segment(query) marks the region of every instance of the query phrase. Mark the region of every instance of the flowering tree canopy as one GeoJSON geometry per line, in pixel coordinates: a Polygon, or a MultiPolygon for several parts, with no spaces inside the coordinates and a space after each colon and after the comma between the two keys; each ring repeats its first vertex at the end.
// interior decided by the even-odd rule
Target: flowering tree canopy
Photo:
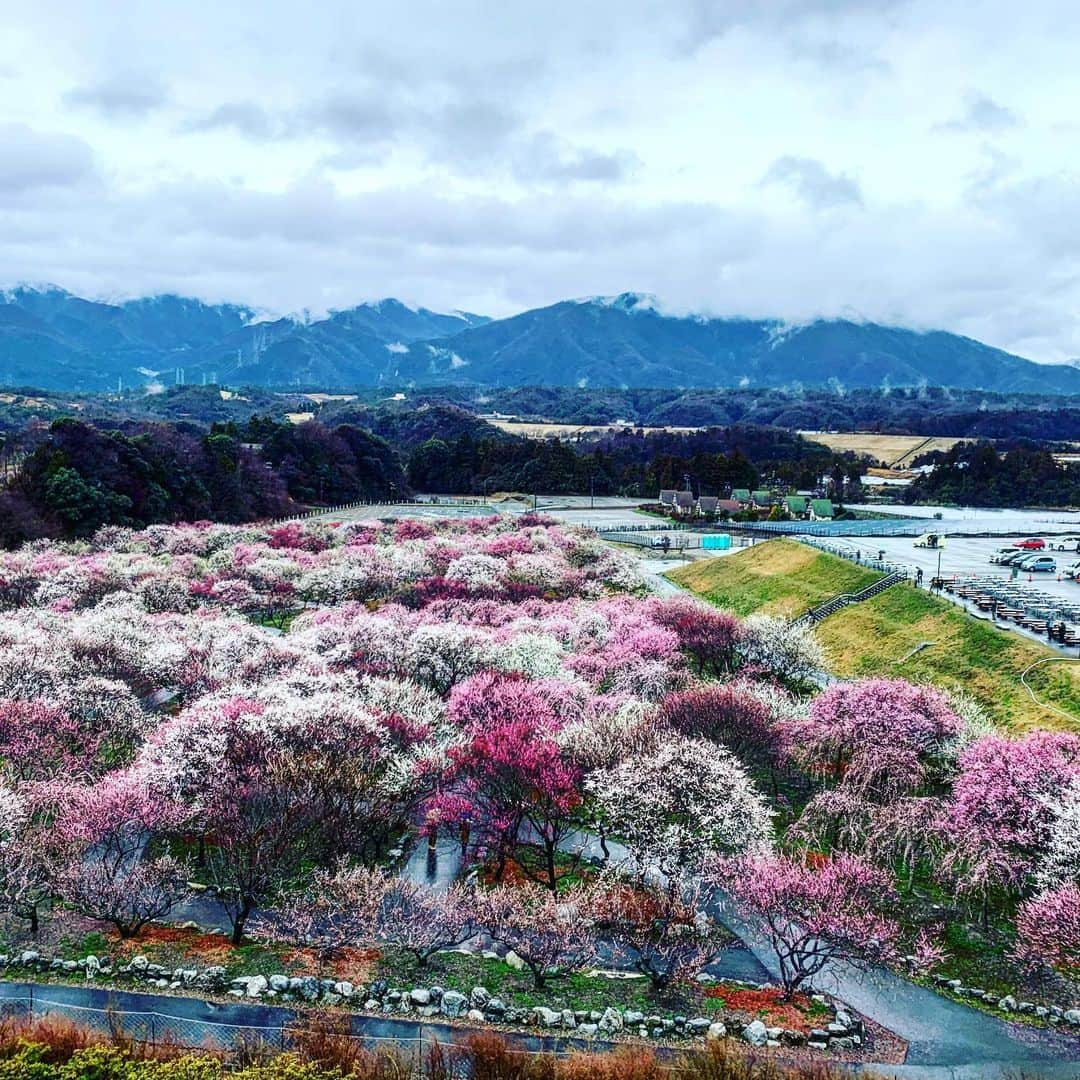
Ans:
{"type": "Polygon", "coordinates": [[[892,896],[891,882],[884,872],[853,856],[841,855],[815,867],[786,855],[758,856],[716,864],[711,879],[766,942],[775,956],[784,992],[789,996],[820,973],[831,962],[840,958],[850,962],[886,962],[896,957],[900,930],[886,910],[892,896]]]}
{"type": "Polygon", "coordinates": [[[1016,740],[993,735],[970,744],[959,756],[959,771],[943,824],[951,845],[950,863],[959,891],[987,899],[994,891],[1019,892],[1027,884],[1049,844],[1054,815],[1051,809],[1054,799],[1080,775],[1080,738],[1068,734],[1036,731],[1016,740]]]}
{"type": "Polygon", "coordinates": [[[561,975],[589,961],[596,951],[595,922],[589,890],[575,887],[558,894],[539,885],[528,884],[520,887],[500,886],[480,895],[479,916],[494,941],[515,952],[532,974],[535,986],[542,989],[547,979],[561,975]]]}
{"type": "Polygon", "coordinates": [[[897,679],[869,679],[831,685],[812,701],[808,718],[790,729],[791,754],[812,773],[855,790],[862,796],[884,802],[901,795],[940,789],[949,774],[962,724],[943,695],[936,690],[897,679]]]}
{"type": "Polygon", "coordinates": [[[587,786],[613,833],[623,838],[640,872],[655,869],[675,880],[697,867],[708,854],[734,855],[767,850],[771,841],[771,814],[763,797],[738,761],[726,750],[704,740],[673,736],[660,743],[652,752],[592,775],[587,786]]]}
{"type": "Polygon", "coordinates": [[[440,794],[433,799],[428,811],[436,819],[449,822],[467,821],[475,831],[475,840],[498,860],[498,878],[527,828],[526,840],[539,846],[543,859],[539,877],[551,890],[557,887],[555,859],[560,846],[572,828],[571,814],[581,801],[580,772],[554,738],[559,724],[549,699],[539,685],[520,678],[481,676],[460,687],[450,700],[450,717],[465,728],[463,742],[450,747],[440,794]]]}
{"type": "Polygon", "coordinates": [[[1017,942],[1014,955],[1026,966],[1035,968],[1048,967],[1073,975],[1080,971],[1080,886],[1070,883],[1043,892],[1021,904],[1017,916],[1017,942]]]}
{"type": "Polygon", "coordinates": [[[1036,878],[1038,887],[1044,890],[1068,884],[1080,885],[1080,778],[1076,778],[1059,796],[1050,798],[1046,803],[1051,815],[1049,823],[1049,838],[1044,852],[1037,865],[1036,878]]]}
{"type": "Polygon", "coordinates": [[[689,979],[714,958],[727,942],[727,933],[705,912],[701,885],[696,882],[674,890],[651,886],[634,887],[613,879],[595,890],[591,900],[599,931],[630,959],[636,969],[646,976],[655,990],[663,990],[676,981],[689,979]]]}

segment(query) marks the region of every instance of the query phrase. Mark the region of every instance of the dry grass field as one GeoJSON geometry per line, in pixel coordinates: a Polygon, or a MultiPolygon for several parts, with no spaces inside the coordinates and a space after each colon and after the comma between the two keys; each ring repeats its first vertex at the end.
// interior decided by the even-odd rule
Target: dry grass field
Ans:
{"type": "Polygon", "coordinates": [[[892,467],[902,467],[910,464],[915,457],[934,450],[947,451],[962,439],[950,437],[933,437],[898,435],[886,435],[874,433],[825,433],[804,431],[799,433],[808,440],[820,443],[837,452],[851,452],[868,455],[892,467]]]}

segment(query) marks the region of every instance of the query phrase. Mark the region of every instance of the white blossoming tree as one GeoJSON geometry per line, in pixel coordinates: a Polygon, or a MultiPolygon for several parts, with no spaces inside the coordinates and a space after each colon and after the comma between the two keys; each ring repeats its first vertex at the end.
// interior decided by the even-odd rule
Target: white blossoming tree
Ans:
{"type": "Polygon", "coordinates": [[[674,883],[698,867],[706,856],[718,853],[731,856],[768,850],[772,833],[771,811],[741,764],[726,749],[701,739],[671,737],[659,743],[654,750],[594,774],[586,785],[610,834],[621,836],[639,873],[657,870],[674,883]]]}

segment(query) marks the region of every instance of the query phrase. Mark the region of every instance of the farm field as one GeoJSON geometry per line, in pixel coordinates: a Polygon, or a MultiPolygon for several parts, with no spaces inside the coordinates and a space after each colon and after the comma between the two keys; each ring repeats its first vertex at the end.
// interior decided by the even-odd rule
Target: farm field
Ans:
{"type": "Polygon", "coordinates": [[[910,465],[915,457],[933,451],[947,451],[963,439],[948,437],[932,437],[867,433],[838,433],[799,431],[800,435],[811,441],[817,442],[837,452],[850,452],[867,455],[889,467],[902,468],[910,465]]]}
{"type": "MultiPolygon", "coordinates": [[[[897,677],[929,682],[946,690],[970,693],[1000,727],[1016,731],[1038,728],[1063,728],[1080,731],[1080,665],[1062,664],[1033,673],[1028,679],[1039,698],[1076,716],[1075,724],[1033,702],[1019,682],[1020,674],[1037,660],[1061,655],[1045,646],[971,617],[953,603],[912,586],[898,585],[863,603],[845,608],[823,621],[816,632],[827,654],[829,670],[843,677],[897,677]],[[934,644],[911,655],[924,641],[934,644]]],[[[781,538],[720,559],[696,561],[669,573],[670,578],[694,593],[744,616],[758,610],[793,617],[835,594],[864,588],[879,576],[842,558],[781,538]]]]}

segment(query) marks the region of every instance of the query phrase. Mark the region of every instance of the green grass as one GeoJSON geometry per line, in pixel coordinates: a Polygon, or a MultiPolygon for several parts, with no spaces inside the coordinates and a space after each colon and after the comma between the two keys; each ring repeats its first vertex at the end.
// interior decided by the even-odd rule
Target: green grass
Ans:
{"type": "MultiPolygon", "coordinates": [[[[1052,664],[1033,672],[1027,679],[1040,701],[1066,711],[1072,720],[1033,701],[1019,681],[1022,672],[1038,660],[1061,655],[1046,646],[972,616],[952,602],[902,583],[869,600],[843,609],[820,623],[817,632],[834,674],[847,677],[901,677],[967,693],[976,699],[999,727],[1020,732],[1032,728],[1080,730],[1080,664],[1052,664]],[[913,656],[909,654],[924,642],[934,643],[913,656]]],[[[670,572],[671,579],[712,602],[743,615],[756,611],[793,616],[839,592],[854,591],[872,582],[878,575],[831,555],[788,540],[773,540],[735,554],[697,562],[670,572]]]]}
{"type": "Polygon", "coordinates": [[[823,622],[817,631],[835,673],[846,676],[884,675],[925,682],[973,696],[1000,727],[1020,731],[1035,728],[1080,729],[1080,665],[1060,663],[1036,670],[1027,679],[1039,700],[1071,714],[1072,720],[1033,701],[1019,680],[1022,673],[1038,660],[1059,655],[1048,647],[974,617],[951,602],[902,583],[865,602],[845,609],[823,622]],[[924,642],[934,643],[913,656],[908,654],[924,642]]]}
{"type": "Polygon", "coordinates": [[[556,1009],[569,1008],[601,1011],[610,1006],[649,1012],[661,1008],[689,1007],[698,992],[692,988],[683,988],[679,996],[663,1000],[653,996],[647,979],[609,979],[578,972],[550,979],[541,990],[534,989],[532,976],[526,971],[520,972],[503,961],[458,953],[438,953],[425,968],[419,968],[411,957],[388,949],[376,963],[375,976],[387,979],[391,985],[403,988],[436,985],[468,995],[473,987],[480,985],[512,1007],[530,1007],[541,1005],[556,1009]]]}
{"type": "Polygon", "coordinates": [[[736,554],[695,561],[670,572],[669,577],[677,583],[717,605],[744,616],[757,611],[790,617],[797,616],[839,593],[860,591],[878,579],[881,574],[792,541],[776,540],[757,544],[736,554]]]}

